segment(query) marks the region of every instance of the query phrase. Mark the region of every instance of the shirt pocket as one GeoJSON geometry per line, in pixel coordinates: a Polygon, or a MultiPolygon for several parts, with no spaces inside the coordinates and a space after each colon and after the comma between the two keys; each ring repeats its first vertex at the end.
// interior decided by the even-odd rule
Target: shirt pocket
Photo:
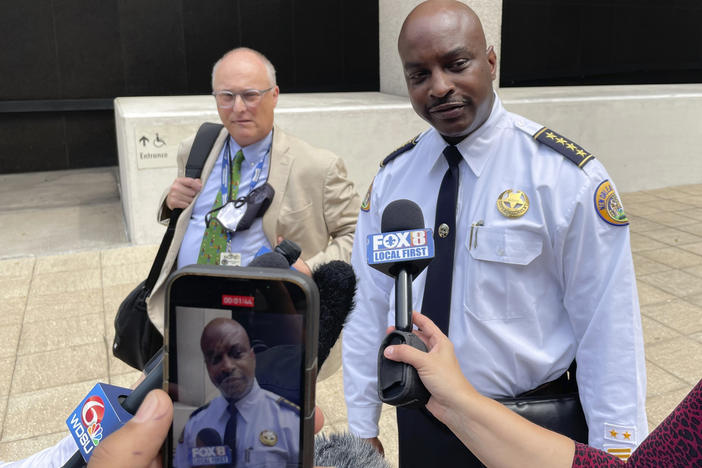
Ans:
{"type": "MultiPolygon", "coordinates": [[[[289,466],[298,466],[297,463],[288,460],[289,456],[284,450],[276,449],[272,449],[262,450],[258,449],[250,453],[249,457],[243,465],[248,468],[277,468],[275,467],[285,468],[289,466]]],[[[239,466],[239,461],[236,466],[239,466]]]]}
{"type": "Polygon", "coordinates": [[[542,273],[540,263],[536,259],[541,256],[543,248],[543,239],[538,233],[516,228],[479,226],[473,234],[472,246],[470,237],[466,245],[469,255],[466,280],[468,284],[464,288],[464,306],[467,312],[480,320],[502,320],[534,315],[538,296],[543,292],[539,288],[545,287],[540,277],[542,273]]]}

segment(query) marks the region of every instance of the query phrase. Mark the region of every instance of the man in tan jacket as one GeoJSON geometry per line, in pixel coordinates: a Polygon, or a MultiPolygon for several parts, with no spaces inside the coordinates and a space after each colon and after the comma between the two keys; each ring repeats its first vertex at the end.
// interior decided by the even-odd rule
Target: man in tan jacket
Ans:
{"type": "Polygon", "coordinates": [[[183,177],[193,138],[182,142],[178,156],[178,176],[169,189],[159,211],[159,222],[168,221],[172,209],[181,208],[173,240],[160,275],[147,302],[151,319],[159,329],[163,329],[165,291],[164,282],[171,272],[186,265],[198,263],[219,263],[223,253],[227,261],[247,265],[262,246],[272,248],[284,238],[296,242],[302,249],[301,258],[292,266],[307,274],[318,265],[333,260],[349,261],[360,203],[360,199],[347,175],[342,159],[329,151],[317,148],[286,133],[274,125],[274,111],[279,93],[273,66],[262,54],[247,48],[239,48],[226,53],[213,67],[212,80],[213,92],[221,121],[224,126],[208,156],[199,179],[183,177]],[[226,202],[246,195],[268,182],[275,192],[270,207],[245,230],[236,229],[236,211],[233,218],[220,217],[226,222],[232,219],[235,232],[221,228],[220,236],[226,236],[222,247],[213,250],[211,241],[202,240],[211,234],[205,223],[221,226],[214,218],[224,211],[226,202]],[[232,170],[233,166],[238,173],[238,182],[232,170]]]}

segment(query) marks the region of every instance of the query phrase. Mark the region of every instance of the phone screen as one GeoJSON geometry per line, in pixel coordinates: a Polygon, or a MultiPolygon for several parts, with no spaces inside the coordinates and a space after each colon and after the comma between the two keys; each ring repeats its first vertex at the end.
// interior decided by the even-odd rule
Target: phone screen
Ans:
{"type": "Polygon", "coordinates": [[[166,326],[164,382],[174,404],[174,421],[166,445],[167,466],[184,467],[232,466],[243,467],[302,467],[311,452],[311,423],[314,407],[314,387],[305,382],[314,382],[316,343],[310,348],[310,341],[316,333],[316,317],[310,294],[310,284],[301,275],[283,270],[241,268],[215,269],[204,267],[188,267],[175,274],[169,288],[166,326]]]}

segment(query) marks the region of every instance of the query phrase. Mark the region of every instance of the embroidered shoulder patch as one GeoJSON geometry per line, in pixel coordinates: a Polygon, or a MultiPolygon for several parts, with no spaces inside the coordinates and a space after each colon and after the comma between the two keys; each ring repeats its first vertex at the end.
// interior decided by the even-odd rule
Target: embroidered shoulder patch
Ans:
{"type": "Polygon", "coordinates": [[[369,211],[371,206],[371,202],[372,188],[374,180],[372,180],[364,198],[361,205],[361,210],[365,212],[369,211]]]}
{"type": "Polygon", "coordinates": [[[380,162],[380,167],[383,167],[390,162],[400,155],[408,151],[416,146],[418,140],[421,134],[419,134],[409,141],[395,150],[383,159],[381,163],[380,162]]]}
{"type": "Polygon", "coordinates": [[[623,426],[606,423],[604,425],[604,440],[613,441],[620,443],[629,444],[636,446],[638,442],[636,435],[636,428],[632,426],[623,426]]]}
{"type": "Polygon", "coordinates": [[[625,213],[617,195],[610,181],[605,179],[595,190],[594,199],[595,208],[600,217],[609,224],[617,226],[629,225],[629,221],[625,213]]]}
{"type": "Polygon", "coordinates": [[[543,126],[538,132],[533,135],[534,139],[548,146],[564,156],[581,168],[585,166],[590,160],[594,159],[594,155],[589,153],[581,147],[570,140],[543,126]]]}

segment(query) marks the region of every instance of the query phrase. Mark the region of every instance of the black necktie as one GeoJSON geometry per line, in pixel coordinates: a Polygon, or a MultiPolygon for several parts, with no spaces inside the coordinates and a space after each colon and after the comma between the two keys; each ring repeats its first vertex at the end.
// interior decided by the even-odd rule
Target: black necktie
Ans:
{"type": "Polygon", "coordinates": [[[456,228],[455,221],[459,179],[459,170],[458,165],[462,157],[455,146],[450,145],[444,149],[443,154],[449,165],[442,181],[437,199],[434,233],[435,249],[435,256],[428,268],[422,306],[422,313],[432,319],[444,334],[448,335],[450,314],[453,267],[456,228]]]}
{"type": "Polygon", "coordinates": [[[231,414],[226,426],[223,441],[223,443],[231,448],[232,463],[227,466],[232,467],[236,466],[237,451],[236,453],[236,441],[237,419],[238,412],[233,402],[228,406],[227,411],[231,414]]]}

